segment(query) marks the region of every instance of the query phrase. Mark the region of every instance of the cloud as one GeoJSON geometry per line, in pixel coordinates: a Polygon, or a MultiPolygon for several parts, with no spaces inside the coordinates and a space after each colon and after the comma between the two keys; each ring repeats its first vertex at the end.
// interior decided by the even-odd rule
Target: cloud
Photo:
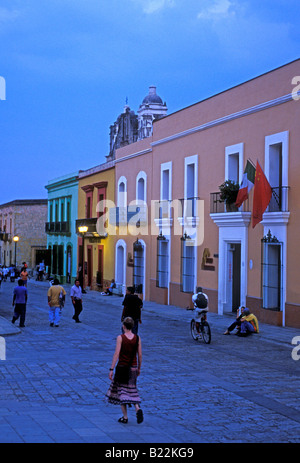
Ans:
{"type": "Polygon", "coordinates": [[[231,1],[227,0],[218,0],[210,7],[208,7],[199,12],[197,16],[199,20],[200,19],[215,19],[226,18],[232,16],[235,14],[232,8],[233,7],[233,3],[231,1]]]}
{"type": "Polygon", "coordinates": [[[175,2],[175,0],[134,0],[137,4],[141,5],[143,9],[143,12],[147,14],[151,14],[166,8],[174,6],[175,2]]]}

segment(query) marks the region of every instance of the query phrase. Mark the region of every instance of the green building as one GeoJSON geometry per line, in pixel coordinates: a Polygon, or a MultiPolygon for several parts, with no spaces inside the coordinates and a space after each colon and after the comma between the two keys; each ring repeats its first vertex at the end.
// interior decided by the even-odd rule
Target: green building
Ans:
{"type": "Polygon", "coordinates": [[[44,263],[49,266],[48,271],[51,276],[57,276],[61,284],[73,283],[77,275],[77,236],[75,226],[76,220],[78,216],[78,171],[49,181],[45,187],[48,192],[48,216],[46,226],[48,256],[48,262],[44,263]]]}

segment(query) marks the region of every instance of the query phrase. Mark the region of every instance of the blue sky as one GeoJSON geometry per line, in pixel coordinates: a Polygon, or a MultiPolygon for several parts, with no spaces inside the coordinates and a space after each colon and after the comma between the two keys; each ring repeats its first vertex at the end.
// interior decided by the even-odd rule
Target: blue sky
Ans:
{"type": "Polygon", "coordinates": [[[0,100],[0,204],[16,199],[47,198],[45,186],[49,180],[82,169],[87,169],[104,162],[109,149],[109,127],[123,110],[127,97],[129,106],[136,112],[150,85],[156,85],[158,94],[168,105],[168,114],[299,58],[299,13],[298,2],[290,0],[0,0],[0,74],[6,82],[6,100],[0,100]]]}

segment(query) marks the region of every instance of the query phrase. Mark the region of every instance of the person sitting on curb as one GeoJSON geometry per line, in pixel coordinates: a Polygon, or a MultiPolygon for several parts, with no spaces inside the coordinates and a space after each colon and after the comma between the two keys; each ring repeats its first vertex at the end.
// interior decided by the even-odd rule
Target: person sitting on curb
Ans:
{"type": "Polygon", "coordinates": [[[101,295],[110,296],[108,295],[113,295],[112,289],[116,288],[115,280],[113,279],[112,278],[110,287],[107,287],[105,291],[101,292],[101,295]]]}
{"type": "Polygon", "coordinates": [[[252,333],[258,333],[259,331],[259,326],[258,321],[255,315],[251,313],[249,309],[245,308],[243,313],[243,317],[241,319],[241,327],[240,332],[236,334],[241,337],[245,337],[251,334],[252,333]]]}
{"type": "Polygon", "coordinates": [[[241,306],[238,311],[236,319],[226,330],[223,334],[226,335],[230,335],[231,331],[233,331],[236,327],[239,332],[240,330],[241,323],[241,319],[244,315],[243,314],[245,307],[243,306],[241,306]]]}

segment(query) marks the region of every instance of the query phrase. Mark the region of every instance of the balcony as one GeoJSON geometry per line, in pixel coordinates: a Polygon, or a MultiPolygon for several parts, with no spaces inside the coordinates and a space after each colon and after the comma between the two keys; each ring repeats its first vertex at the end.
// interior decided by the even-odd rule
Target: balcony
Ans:
{"type": "Polygon", "coordinates": [[[107,233],[103,233],[101,232],[99,233],[97,225],[98,218],[87,218],[83,219],[77,219],[76,222],[76,226],[75,230],[78,235],[82,235],[79,232],[79,227],[84,226],[86,226],[88,229],[84,236],[88,238],[105,238],[107,237],[107,233]]]}
{"type": "Polygon", "coordinates": [[[272,188],[272,196],[267,211],[270,212],[288,212],[288,193],[289,187],[274,187],[276,188],[272,188]]]}
{"type": "Polygon", "coordinates": [[[0,229],[0,241],[7,242],[11,242],[11,234],[7,233],[8,232],[2,231],[0,229]]]}
{"type": "MultiPolygon", "coordinates": [[[[235,212],[250,212],[250,203],[249,198],[245,201],[239,209],[233,204],[229,206],[225,202],[220,200],[220,192],[210,193],[210,213],[213,214],[235,212]]],[[[288,212],[288,191],[289,187],[277,187],[272,189],[272,196],[268,207],[266,211],[270,213],[275,212],[288,212]]]]}
{"type": "Polygon", "coordinates": [[[55,235],[62,234],[70,234],[70,223],[68,222],[46,222],[45,227],[45,232],[48,234],[57,234],[55,235]]]}
{"type": "Polygon", "coordinates": [[[139,204],[120,207],[110,208],[109,213],[109,221],[111,225],[119,226],[124,225],[128,225],[128,224],[140,226],[141,225],[147,224],[147,216],[148,218],[147,209],[147,205],[143,203],[139,205],[139,204]],[[136,215],[136,221],[134,218],[136,215]]]}

